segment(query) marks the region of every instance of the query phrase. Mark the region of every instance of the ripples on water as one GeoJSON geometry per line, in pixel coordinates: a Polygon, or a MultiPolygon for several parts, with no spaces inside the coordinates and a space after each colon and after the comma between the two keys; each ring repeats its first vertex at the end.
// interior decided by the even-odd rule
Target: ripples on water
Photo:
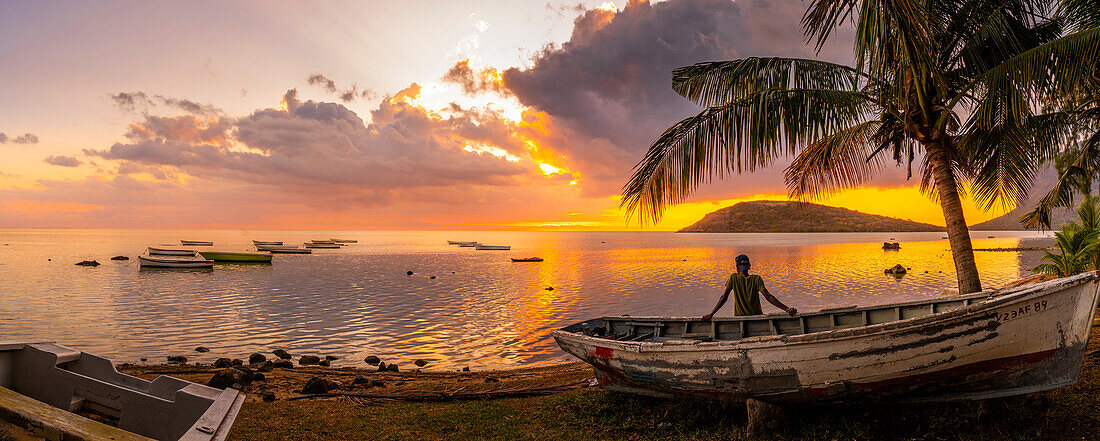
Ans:
{"type": "MultiPolygon", "coordinates": [[[[147,357],[157,363],[169,355],[185,355],[197,362],[224,356],[243,358],[252,352],[284,348],[295,354],[340,355],[337,366],[361,366],[367,354],[408,366],[414,358],[430,360],[429,368],[497,368],[548,363],[567,359],[548,336],[551,329],[601,315],[701,315],[713,307],[737,254],[747,253],[773,294],[804,312],[826,307],[878,304],[929,297],[956,283],[948,245],[940,233],[790,234],[563,233],[529,232],[335,232],[202,230],[0,230],[0,339],[47,338],[121,362],[147,357]],[[315,249],[313,255],[276,255],[272,265],[218,265],[212,270],[139,270],[135,257],[149,245],[178,243],[179,239],[215,241],[217,250],[247,250],[253,240],[281,240],[290,244],[331,237],[358,239],[359,243],[337,250],[315,249]],[[512,251],[483,251],[446,245],[446,239],[512,245],[512,251]],[[882,272],[897,262],[913,269],[900,281],[882,272]],[[882,251],[880,243],[893,237],[902,243],[902,251],[882,251]],[[543,256],[542,263],[512,263],[508,257],[543,256]],[[96,259],[104,265],[91,269],[72,265],[83,259],[96,259]],[[124,263],[108,260],[119,253],[132,258],[124,263]],[[207,355],[192,352],[197,345],[211,348],[207,355]]],[[[1040,252],[979,252],[975,257],[985,285],[1003,282],[1029,274],[1040,252]]],[[[997,232],[995,239],[974,239],[975,247],[1012,247],[1035,234],[997,232]]],[[[732,315],[731,304],[718,315],[732,315]]],[[[776,310],[764,302],[765,313],[776,310]]]]}

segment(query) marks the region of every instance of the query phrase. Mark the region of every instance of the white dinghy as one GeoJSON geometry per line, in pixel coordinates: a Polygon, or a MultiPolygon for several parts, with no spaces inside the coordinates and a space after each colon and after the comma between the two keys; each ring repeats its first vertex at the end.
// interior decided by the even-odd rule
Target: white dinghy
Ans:
{"type": "Polygon", "coordinates": [[[143,268],[212,268],[214,264],[214,260],[209,260],[201,257],[196,254],[189,256],[172,256],[144,255],[138,256],[139,265],[143,268]]]}
{"type": "Polygon", "coordinates": [[[191,249],[174,248],[154,247],[148,247],[147,252],[151,255],[183,256],[194,256],[198,251],[191,249]]]}
{"type": "Polygon", "coordinates": [[[493,245],[475,244],[475,250],[510,250],[510,246],[504,245],[493,245]]]}
{"type": "Polygon", "coordinates": [[[110,360],[49,342],[8,342],[0,342],[0,419],[49,435],[48,439],[143,441],[221,441],[226,439],[246,397],[235,389],[218,389],[166,376],[149,381],[117,372],[110,360]],[[104,417],[111,425],[80,416],[86,411],[104,417]]]}
{"type": "Polygon", "coordinates": [[[716,319],[704,322],[695,317],[601,317],[552,332],[561,349],[593,365],[601,386],[611,389],[664,397],[678,395],[727,400],[753,399],[778,403],[814,403],[875,400],[930,401],[984,399],[1024,394],[1071,385],[1078,380],[1100,293],[1094,272],[1070,277],[989,292],[870,307],[829,309],[792,317],[782,314],[716,319]]]}

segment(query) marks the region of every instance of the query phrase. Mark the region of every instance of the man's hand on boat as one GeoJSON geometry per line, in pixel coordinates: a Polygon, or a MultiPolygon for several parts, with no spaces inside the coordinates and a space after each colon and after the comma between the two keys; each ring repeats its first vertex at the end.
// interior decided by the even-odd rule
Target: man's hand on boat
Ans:
{"type": "Polygon", "coordinates": [[[762,279],[759,275],[750,275],[749,270],[751,266],[748,256],[741,254],[735,258],[736,271],[727,279],[724,292],[716,305],[711,312],[702,316],[702,321],[709,321],[728,300],[732,291],[735,295],[735,316],[758,315],[763,314],[759,299],[761,294],[771,304],[792,316],[797,315],[797,309],[788,307],[780,301],[767,290],[762,279]]]}

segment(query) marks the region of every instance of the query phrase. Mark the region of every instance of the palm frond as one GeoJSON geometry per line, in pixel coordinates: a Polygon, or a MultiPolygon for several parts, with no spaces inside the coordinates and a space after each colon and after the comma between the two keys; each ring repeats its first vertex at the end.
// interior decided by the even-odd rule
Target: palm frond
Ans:
{"type": "Polygon", "coordinates": [[[637,165],[631,178],[625,186],[621,203],[630,217],[639,211],[642,222],[657,222],[666,206],[683,201],[699,185],[715,177],[722,177],[729,173],[755,170],[779,157],[793,154],[797,146],[805,145],[853,124],[865,115],[870,104],[869,98],[862,93],[840,90],[794,89],[790,90],[769,90],[757,93],[730,104],[708,108],[696,116],[685,119],[669,128],[657,139],[637,165]]]}
{"type": "Polygon", "coordinates": [[[1076,158],[1060,175],[1054,186],[1039,201],[1034,209],[1021,217],[1021,221],[1027,228],[1039,228],[1046,229],[1051,227],[1050,213],[1055,208],[1072,206],[1074,194],[1079,187],[1081,180],[1090,178],[1100,173],[1100,132],[1096,132],[1081,145],[1080,151],[1076,158]]]}
{"type": "Polygon", "coordinates": [[[752,57],[731,61],[706,62],[678,68],[673,71],[673,90],[696,103],[707,107],[727,104],[743,98],[751,94],[771,89],[823,89],[856,90],[858,73],[850,67],[818,60],[774,57],[752,57]]]}
{"type": "Polygon", "coordinates": [[[1100,26],[1100,1],[1094,0],[1061,0],[1058,10],[1058,15],[1064,18],[1073,30],[1083,30],[1100,26]]]}
{"type": "Polygon", "coordinates": [[[988,70],[980,79],[987,94],[992,95],[1007,94],[1010,89],[1019,89],[1027,102],[1035,100],[1049,100],[1060,101],[1064,97],[1075,97],[1082,82],[1095,81],[1100,67],[1097,62],[1100,57],[1100,26],[1067,35],[1025,51],[988,70]]]}
{"type": "Polygon", "coordinates": [[[785,179],[790,195],[797,199],[813,199],[840,189],[857,186],[868,181],[883,168],[884,163],[873,141],[882,123],[876,120],[863,122],[818,139],[802,150],[785,172],[785,179]]]}

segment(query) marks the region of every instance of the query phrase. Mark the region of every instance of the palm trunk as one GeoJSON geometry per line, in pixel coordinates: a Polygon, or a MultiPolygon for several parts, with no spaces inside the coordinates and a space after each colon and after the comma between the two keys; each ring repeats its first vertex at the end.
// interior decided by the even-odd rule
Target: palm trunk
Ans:
{"type": "Polygon", "coordinates": [[[960,294],[977,292],[981,291],[981,285],[974,258],[973,250],[967,225],[965,221],[961,200],[958,193],[958,186],[951,168],[947,154],[940,145],[927,145],[928,158],[933,172],[938,197],[944,216],[951,249],[956,271],[959,291],[960,294]]]}

